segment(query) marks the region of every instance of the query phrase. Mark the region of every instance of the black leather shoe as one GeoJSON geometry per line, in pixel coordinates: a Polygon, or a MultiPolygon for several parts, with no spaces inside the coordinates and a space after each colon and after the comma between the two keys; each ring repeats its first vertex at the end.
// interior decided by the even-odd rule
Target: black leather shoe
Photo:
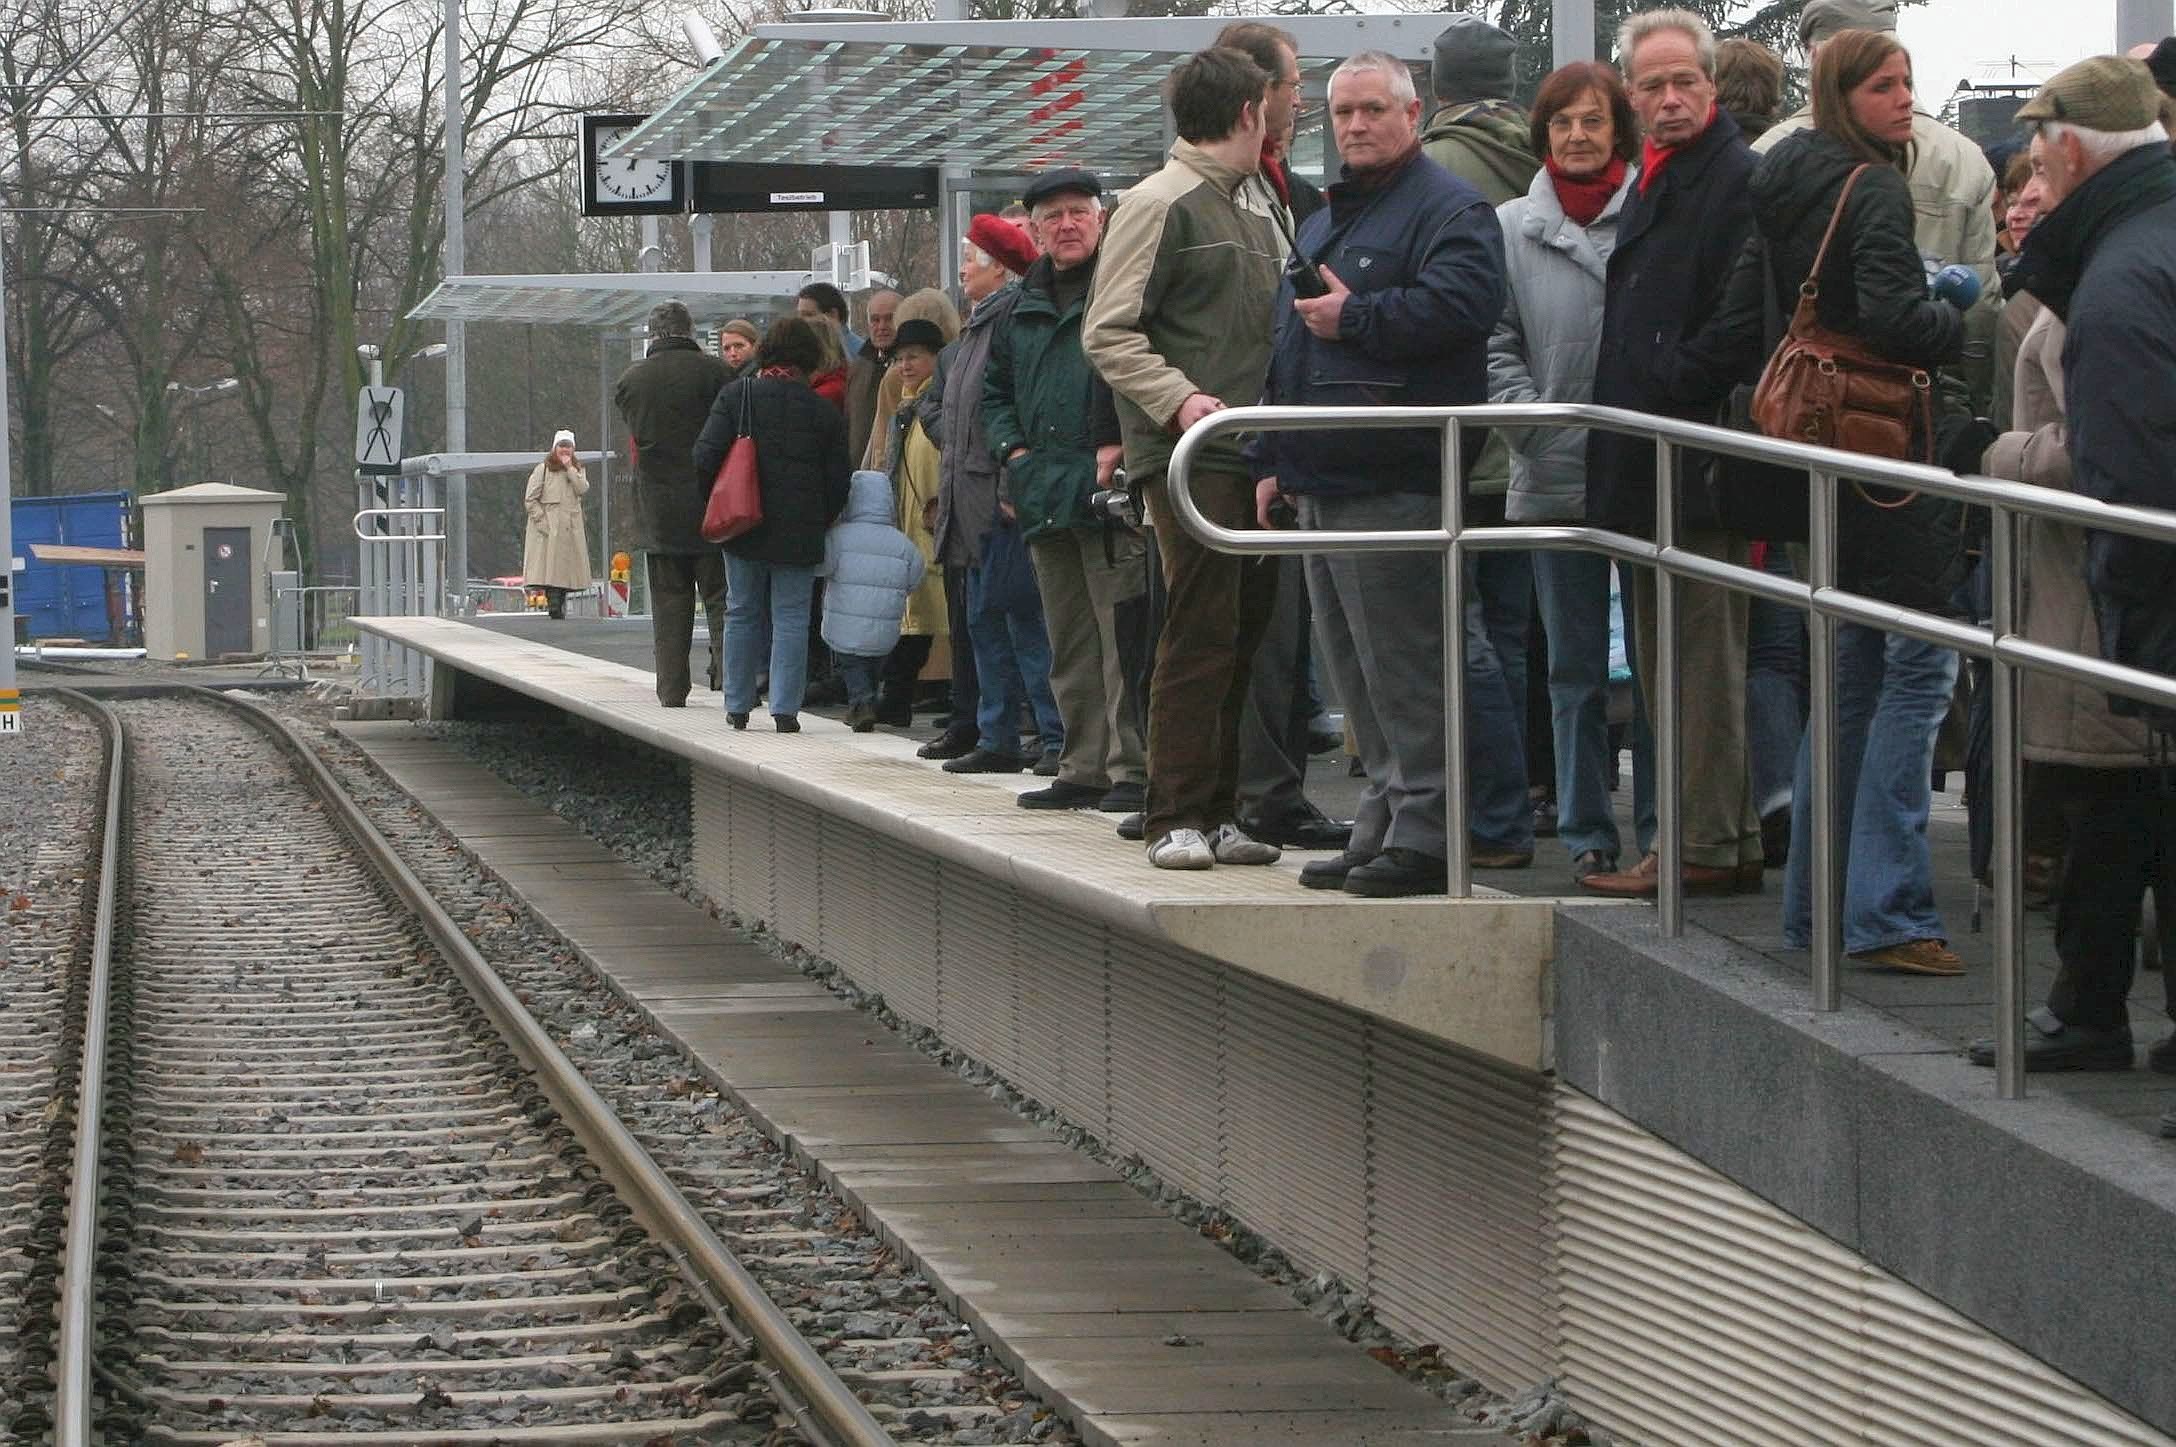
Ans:
{"type": "Polygon", "coordinates": [[[1345,849],[1332,858],[1312,861],[1301,867],[1299,877],[1302,887],[1325,890],[1342,889],[1353,870],[1371,861],[1374,856],[1345,849]]]}
{"type": "Polygon", "coordinates": [[[744,713],[728,713],[726,716],[730,726],[736,730],[746,730],[751,715],[744,713]]]}
{"type": "Polygon", "coordinates": [[[944,771],[953,774],[1006,774],[1019,773],[1026,765],[1019,756],[999,754],[976,748],[941,765],[944,771]]]}
{"type": "Polygon", "coordinates": [[[1239,827],[1250,836],[1265,843],[1302,850],[1342,850],[1349,846],[1352,826],[1349,821],[1338,821],[1318,813],[1311,816],[1272,820],[1238,820],[1239,827]]]}
{"type": "Polygon", "coordinates": [[[1131,813],[1124,816],[1116,826],[1115,832],[1122,839],[1139,843],[1144,837],[1144,816],[1140,813],[1131,813]]]}
{"type": "Polygon", "coordinates": [[[775,715],[774,720],[774,729],[780,733],[797,733],[801,731],[801,727],[797,715],[775,715]]]}
{"type": "Polygon", "coordinates": [[[1126,814],[1139,814],[1145,807],[1145,786],[1137,783],[1121,783],[1113,785],[1096,806],[1099,812],[1126,814]]]}
{"type": "Polygon", "coordinates": [[[1033,767],[1033,771],[1037,776],[1055,779],[1059,774],[1061,765],[1059,752],[1054,750],[1043,752],[1033,767]]]}
{"type": "Polygon", "coordinates": [[[1367,863],[1353,867],[1346,876],[1343,887],[1347,893],[1366,897],[1387,898],[1446,894],[1448,882],[1447,861],[1414,850],[1392,847],[1367,863]]]}
{"type": "Polygon", "coordinates": [[[881,724],[893,727],[911,727],[913,720],[911,700],[895,693],[881,694],[877,706],[877,721],[881,724]]]}
{"type": "Polygon", "coordinates": [[[1046,787],[1019,794],[1016,801],[1020,807],[1031,809],[1060,810],[1092,807],[1100,801],[1106,792],[1103,788],[1057,780],[1046,787]]]}
{"type": "MultiPolygon", "coordinates": [[[[2133,1065],[2133,1041],[2128,1027],[2104,1028],[2067,1025],[2044,1006],[2029,1013],[2025,1022],[2025,1068],[2030,1072],[2105,1070],[2126,1070],[2133,1065]]],[[[1973,1041],[1967,1052],[1973,1064],[1991,1067],[1996,1063],[1996,1046],[1992,1037],[1973,1041]]]]}
{"type": "Polygon", "coordinates": [[[951,733],[947,732],[917,749],[917,756],[924,759],[945,760],[956,760],[975,750],[976,738],[973,734],[951,733]]]}

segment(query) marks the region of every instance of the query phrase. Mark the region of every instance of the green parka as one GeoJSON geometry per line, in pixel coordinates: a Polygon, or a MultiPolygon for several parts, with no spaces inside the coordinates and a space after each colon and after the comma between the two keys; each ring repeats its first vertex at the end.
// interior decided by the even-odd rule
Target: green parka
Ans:
{"type": "MultiPolygon", "coordinates": [[[[1088,286],[1061,311],[1054,297],[1054,264],[1048,256],[1039,259],[1024,277],[1007,323],[996,328],[983,378],[982,419],[989,446],[1003,469],[1002,494],[1013,506],[1023,537],[1029,540],[1054,531],[1096,525],[1087,502],[1095,487],[1096,448],[1120,443],[1121,437],[1111,390],[1089,364],[1080,339],[1088,286]],[[1009,463],[1004,460],[1019,447],[1027,452],[1009,463]]],[[[1092,285],[1096,257],[1083,264],[1092,285]]]]}

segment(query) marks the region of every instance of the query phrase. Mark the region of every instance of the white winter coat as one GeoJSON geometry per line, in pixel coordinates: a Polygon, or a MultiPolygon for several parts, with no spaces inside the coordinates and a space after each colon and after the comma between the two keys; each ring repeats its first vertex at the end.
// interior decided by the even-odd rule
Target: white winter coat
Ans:
{"type": "MultiPolygon", "coordinates": [[[[1629,168],[1621,186],[1594,222],[1583,228],[1566,217],[1547,169],[1537,173],[1527,195],[1504,203],[1497,211],[1505,240],[1507,299],[1489,346],[1489,382],[1491,402],[1590,402],[1601,333],[1608,259],[1614,247],[1619,217],[1636,183],[1637,168],[1629,168]]],[[[1510,523],[1585,522],[1587,434],[1581,429],[1499,428],[1511,450],[1511,479],[1505,514],[1510,523]]]]}
{"type": "Polygon", "coordinates": [[[530,474],[524,493],[524,507],[527,520],[523,567],[523,581],[532,586],[549,586],[575,590],[586,589],[592,583],[581,500],[590,485],[578,463],[564,473],[541,463],[530,474]]]}

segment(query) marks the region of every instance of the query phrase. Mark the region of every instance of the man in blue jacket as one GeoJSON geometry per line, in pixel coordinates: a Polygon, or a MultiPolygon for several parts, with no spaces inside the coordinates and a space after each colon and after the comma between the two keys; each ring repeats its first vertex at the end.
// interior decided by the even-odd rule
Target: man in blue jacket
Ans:
{"type": "MultiPolygon", "coordinates": [[[[1501,231],[1484,196],[1420,153],[1420,101],[1403,61],[1367,51],[1344,62],[1330,79],[1330,109],[1342,176],[1298,233],[1299,259],[1320,265],[1325,295],[1297,297],[1289,277],[1282,290],[1266,402],[1318,404],[1443,405],[1487,400],[1486,346],[1506,296],[1501,231]]],[[[1377,897],[1442,893],[1447,883],[1446,771],[1443,744],[1441,561],[1427,552],[1309,555],[1306,572],[1323,654],[1347,711],[1369,779],[1346,851],[1303,868],[1303,884],[1377,897]]],[[[1437,430],[1266,432],[1255,449],[1260,519],[1266,527],[1279,494],[1296,499],[1301,526],[1322,529],[1422,529],[1440,525],[1443,480],[1437,430]]],[[[1521,740],[1501,669],[1470,598],[1467,619],[1476,863],[1528,862],[1533,845],[1521,740]]]]}

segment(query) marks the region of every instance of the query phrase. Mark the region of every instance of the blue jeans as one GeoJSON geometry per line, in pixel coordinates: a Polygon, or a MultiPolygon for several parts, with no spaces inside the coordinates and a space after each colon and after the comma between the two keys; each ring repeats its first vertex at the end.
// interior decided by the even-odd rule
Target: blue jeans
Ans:
{"type": "Polygon", "coordinates": [[[980,749],[1009,757],[1019,755],[1018,722],[1023,701],[1032,708],[1044,754],[1063,750],[1065,732],[1050,683],[1052,655],[1026,546],[1015,527],[1000,523],[984,538],[979,565],[968,569],[968,621],[979,687],[976,715],[980,749]]]}
{"type": "Polygon", "coordinates": [[[1473,840],[1488,846],[1526,852],[1533,848],[1533,809],[1525,757],[1528,636],[1532,623],[1533,574],[1530,554],[1523,552],[1480,552],[1470,555],[1471,593],[1466,604],[1467,673],[1473,742],[1468,750],[1470,786],[1468,825],[1473,840]]]}
{"type": "MultiPolygon", "coordinates": [[[[1757,597],[1749,602],[1746,686],[1747,728],[1754,804],[1763,818],[1792,803],[1795,766],[1807,720],[1807,637],[1804,615],[1796,608],[1757,597]]],[[[1767,549],[1763,570],[1781,577],[1795,576],[1783,545],[1771,543],[1767,549]]]]}
{"type": "Polygon", "coordinates": [[[849,705],[874,704],[877,697],[881,673],[887,661],[888,655],[871,656],[834,652],[833,657],[839,675],[846,688],[849,705]]]}
{"type": "MultiPolygon", "coordinates": [[[[1612,766],[1608,723],[1611,579],[1611,561],[1594,553],[1543,550],[1533,555],[1537,594],[1547,640],[1558,803],[1559,836],[1572,858],[1590,852],[1621,860],[1621,840],[1608,787],[1612,766]]],[[[1639,709],[1635,706],[1633,742],[1634,819],[1642,854],[1655,835],[1652,741],[1639,709]]]]}
{"type": "Polygon", "coordinates": [[[730,714],[749,714],[756,700],[758,675],[769,669],[769,709],[774,718],[798,714],[806,687],[808,640],[815,569],[811,566],[777,565],[746,559],[729,552],[725,555],[728,591],[726,617],[724,710],[730,714]]]}
{"type": "MultiPolygon", "coordinates": [[[[1836,684],[1839,833],[1846,849],[1842,936],[1846,952],[1855,954],[1918,940],[1950,938],[1934,903],[1931,856],[1927,838],[1933,749],[1958,674],[1958,654],[1924,642],[1845,622],[1838,627],[1836,684]]],[[[1811,731],[1799,750],[1793,797],[1791,852],[1785,875],[1785,937],[1793,948],[1807,948],[1811,934],[1811,731]]]]}

